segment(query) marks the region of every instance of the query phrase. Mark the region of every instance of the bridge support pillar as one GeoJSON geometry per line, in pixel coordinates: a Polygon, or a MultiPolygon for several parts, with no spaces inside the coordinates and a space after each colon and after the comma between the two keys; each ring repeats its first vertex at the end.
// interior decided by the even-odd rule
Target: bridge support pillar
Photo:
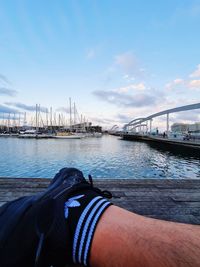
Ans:
{"type": "Polygon", "coordinates": [[[150,133],[151,135],[152,127],[152,123],[153,119],[150,119],[150,133]]]}
{"type": "Polygon", "coordinates": [[[169,113],[167,113],[167,119],[166,124],[167,122],[166,127],[166,133],[168,137],[169,133],[169,113]]]}

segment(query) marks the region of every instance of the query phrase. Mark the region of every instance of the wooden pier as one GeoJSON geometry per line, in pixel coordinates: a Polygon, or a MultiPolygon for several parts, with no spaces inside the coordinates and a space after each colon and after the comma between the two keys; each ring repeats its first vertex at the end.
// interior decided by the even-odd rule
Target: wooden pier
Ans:
{"type": "MultiPolygon", "coordinates": [[[[186,223],[196,224],[200,224],[200,180],[181,179],[177,180],[173,179],[134,179],[130,180],[122,179],[95,179],[94,184],[102,189],[110,190],[113,195],[113,203],[119,206],[142,215],[167,220],[186,223]]],[[[0,206],[6,202],[25,195],[31,195],[44,190],[48,185],[51,179],[33,178],[0,178],[0,206]]]]}

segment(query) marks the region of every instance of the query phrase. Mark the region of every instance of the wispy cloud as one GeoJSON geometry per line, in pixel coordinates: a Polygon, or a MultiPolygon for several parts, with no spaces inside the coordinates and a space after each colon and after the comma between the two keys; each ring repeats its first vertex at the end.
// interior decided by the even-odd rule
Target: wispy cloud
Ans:
{"type": "Polygon", "coordinates": [[[178,92],[183,89],[183,90],[188,89],[200,89],[200,80],[183,80],[177,81],[177,83],[175,82],[176,80],[172,82],[166,84],[165,87],[168,90],[172,90],[178,92]]]}
{"type": "MultiPolygon", "coordinates": [[[[31,112],[36,110],[36,106],[34,105],[27,105],[22,103],[16,102],[12,103],[14,102],[6,102],[5,105],[19,108],[20,109],[28,111],[32,111],[31,112]]],[[[47,110],[47,108],[45,107],[40,106],[40,111],[42,112],[46,112],[47,110]]]]}
{"type": "Polygon", "coordinates": [[[196,78],[200,77],[200,64],[198,65],[197,66],[197,67],[195,71],[188,76],[191,78],[196,78]]]}
{"type": "Polygon", "coordinates": [[[191,110],[193,111],[182,112],[175,114],[174,119],[173,117],[173,121],[178,122],[176,121],[181,122],[179,121],[183,122],[186,121],[191,122],[195,123],[193,122],[198,122],[200,119],[200,117],[199,110],[191,110]]]}
{"type": "Polygon", "coordinates": [[[175,79],[173,82],[175,85],[180,85],[184,83],[184,80],[180,78],[175,79]]]}
{"type": "Polygon", "coordinates": [[[99,117],[101,116],[95,117],[91,117],[90,115],[90,120],[94,123],[99,124],[104,126],[108,126],[110,127],[114,125],[118,125],[120,127],[132,120],[133,117],[130,115],[122,114],[118,114],[114,116],[109,117],[111,118],[99,117]]]}
{"type": "Polygon", "coordinates": [[[105,77],[104,79],[106,84],[110,83],[112,81],[120,78],[128,83],[132,83],[137,79],[141,80],[145,76],[146,70],[140,66],[140,64],[138,60],[134,54],[132,52],[128,51],[114,56],[114,58],[110,66],[106,68],[106,69],[103,74],[105,77]]]}
{"type": "Polygon", "coordinates": [[[188,82],[188,87],[192,89],[200,89],[200,80],[192,80],[188,82]]]}
{"type": "Polygon", "coordinates": [[[124,74],[126,75],[122,75],[124,76],[122,77],[125,81],[129,83],[134,81],[135,79],[135,77],[131,75],[127,74],[124,74]]]}
{"type": "Polygon", "coordinates": [[[132,120],[133,117],[129,115],[122,114],[118,114],[116,117],[119,122],[122,123],[127,123],[132,120]]]}
{"type": "Polygon", "coordinates": [[[107,91],[101,90],[96,90],[98,91],[94,91],[93,93],[98,99],[111,104],[121,107],[133,107],[133,108],[137,107],[141,107],[152,106],[156,104],[160,98],[160,95],[158,94],[150,94],[150,92],[144,93],[137,93],[133,95],[124,93],[122,92],[118,92],[111,90],[107,91]]]}
{"type": "Polygon", "coordinates": [[[19,113],[19,110],[13,108],[7,107],[3,105],[0,104],[0,113],[6,113],[4,114],[15,113],[19,113]]]}
{"type": "Polygon", "coordinates": [[[129,51],[122,53],[115,56],[114,59],[112,66],[110,68],[115,69],[113,70],[119,74],[117,74],[118,76],[121,71],[122,79],[125,80],[127,82],[132,82],[137,79],[143,79],[145,75],[146,77],[147,72],[145,68],[142,66],[137,57],[133,52],[129,51]]]}
{"type": "Polygon", "coordinates": [[[112,125],[114,123],[112,118],[110,119],[98,116],[99,117],[89,116],[89,120],[93,122],[94,123],[106,125],[112,125]]]}
{"type": "Polygon", "coordinates": [[[0,81],[2,81],[7,84],[11,84],[11,83],[5,75],[1,74],[0,75],[0,81]]]}
{"type": "Polygon", "coordinates": [[[9,86],[11,83],[5,75],[1,74],[0,75],[0,95],[12,96],[10,97],[12,97],[17,95],[17,91],[13,89],[6,87],[9,86]]]}
{"type": "Polygon", "coordinates": [[[12,96],[12,97],[17,95],[17,91],[15,90],[4,87],[0,87],[0,95],[3,95],[12,96]]]}
{"type": "Polygon", "coordinates": [[[184,80],[181,78],[177,78],[175,79],[171,82],[167,83],[165,86],[166,89],[171,90],[176,88],[174,87],[177,87],[183,85],[184,85],[184,80]]]}
{"type": "Polygon", "coordinates": [[[127,85],[129,86],[122,87],[115,89],[112,90],[112,91],[120,93],[125,93],[139,91],[145,91],[143,90],[147,89],[144,83],[140,82],[142,83],[138,83],[127,85]]]}
{"type": "Polygon", "coordinates": [[[120,54],[116,56],[115,57],[115,64],[121,68],[124,72],[129,74],[135,72],[136,69],[138,72],[138,62],[135,56],[132,52],[127,52],[120,54]]]}
{"type": "Polygon", "coordinates": [[[60,107],[56,109],[57,112],[68,113],[70,113],[70,109],[65,107],[60,107]]]}
{"type": "MultiPolygon", "coordinates": [[[[17,120],[15,121],[19,120],[19,116],[17,115],[13,115],[15,114],[8,112],[10,113],[1,113],[0,111],[0,119],[6,120],[10,119],[11,120],[17,120]]],[[[16,113],[19,114],[19,113],[20,112],[16,113]]]]}

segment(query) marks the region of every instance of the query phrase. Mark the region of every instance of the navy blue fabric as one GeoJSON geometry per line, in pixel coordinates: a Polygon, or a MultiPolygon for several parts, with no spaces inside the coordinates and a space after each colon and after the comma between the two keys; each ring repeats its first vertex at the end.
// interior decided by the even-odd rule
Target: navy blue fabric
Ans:
{"type": "Polygon", "coordinates": [[[92,180],[89,184],[85,179],[81,171],[74,168],[63,168],[56,175],[45,192],[30,196],[26,196],[10,202],[0,208],[0,267],[59,267],[63,267],[68,263],[72,263],[72,250],[75,228],[84,208],[95,196],[106,196],[106,192],[92,186],[92,180]],[[74,209],[75,214],[70,208],[70,219],[66,215],[67,210],[65,209],[66,203],[71,198],[81,194],[85,195],[81,201],[81,205],[80,209],[74,209]]]}
{"type": "Polygon", "coordinates": [[[56,175],[45,192],[30,196],[22,197],[16,200],[10,202],[4,205],[0,209],[0,267],[31,267],[35,266],[35,259],[41,233],[39,228],[44,228],[46,217],[50,216],[53,225],[49,224],[48,227],[50,229],[45,229],[44,248],[42,251],[42,255],[39,266],[46,267],[52,265],[56,267],[64,267],[66,263],[66,259],[70,253],[67,249],[69,242],[67,236],[69,236],[68,229],[64,219],[62,204],[60,201],[56,201],[55,198],[64,192],[65,197],[66,196],[75,190],[78,185],[89,187],[83,176],[82,172],[74,168],[63,168],[56,175]],[[50,260],[56,264],[52,264],[48,261],[50,260]],[[56,203],[52,205],[52,201],[56,203]]]}
{"type": "Polygon", "coordinates": [[[5,242],[8,238],[9,235],[11,235],[18,222],[19,222],[22,217],[32,205],[34,201],[34,197],[23,197],[21,198],[16,200],[12,202],[10,202],[6,204],[0,208],[0,249],[2,249],[5,242]]]}

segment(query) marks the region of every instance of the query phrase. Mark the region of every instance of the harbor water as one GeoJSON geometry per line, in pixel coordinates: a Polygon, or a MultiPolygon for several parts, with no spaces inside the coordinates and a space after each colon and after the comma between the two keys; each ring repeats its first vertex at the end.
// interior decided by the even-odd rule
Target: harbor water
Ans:
{"type": "Polygon", "coordinates": [[[177,151],[176,152],[160,149],[147,143],[127,141],[122,140],[118,137],[105,135],[101,138],[87,138],[70,140],[42,139],[28,139],[10,138],[0,137],[0,177],[40,177],[49,178],[53,177],[60,168],[67,167],[72,167],[79,168],[86,176],[90,174],[95,178],[124,178],[128,179],[141,178],[170,178],[179,179],[183,178],[196,179],[200,179],[200,155],[191,153],[190,154],[177,151]]]}

